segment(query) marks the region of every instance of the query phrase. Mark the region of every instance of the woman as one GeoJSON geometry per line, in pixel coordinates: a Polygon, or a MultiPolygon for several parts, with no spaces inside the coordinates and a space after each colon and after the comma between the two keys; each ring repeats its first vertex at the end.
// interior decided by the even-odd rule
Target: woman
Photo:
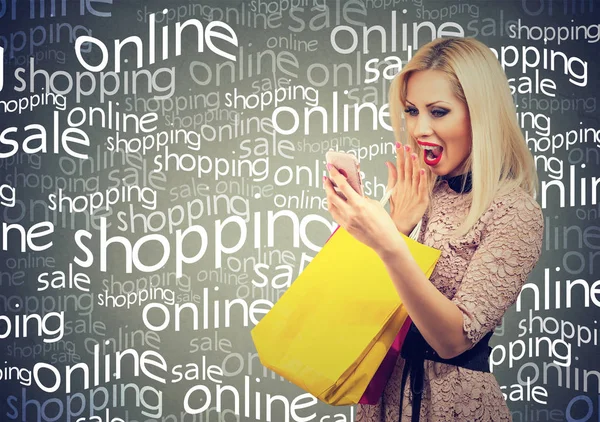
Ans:
{"type": "Polygon", "coordinates": [[[446,38],[437,39],[422,47],[394,80],[390,89],[390,110],[397,143],[396,167],[388,162],[388,190],[395,186],[389,213],[375,200],[362,197],[354,191],[336,169],[329,166],[330,177],[347,197],[346,201],[336,194],[329,179],[324,178],[329,210],[336,222],[356,238],[374,249],[382,259],[413,323],[383,396],[376,406],[358,405],[357,422],[436,421],[511,421],[511,415],[495,377],[489,371],[487,342],[506,311],[516,300],[524,283],[540,257],[543,229],[543,214],[534,198],[537,179],[533,160],[516,120],[516,112],[505,74],[491,50],[474,39],[446,38]],[[408,235],[422,218],[418,241],[440,250],[442,254],[429,281],[416,265],[398,231],[408,235]]]}

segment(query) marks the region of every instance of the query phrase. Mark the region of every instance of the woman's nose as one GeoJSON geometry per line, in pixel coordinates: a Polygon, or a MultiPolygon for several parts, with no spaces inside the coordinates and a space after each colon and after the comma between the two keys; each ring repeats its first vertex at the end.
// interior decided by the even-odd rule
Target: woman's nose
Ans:
{"type": "Polygon", "coordinates": [[[422,114],[418,115],[416,124],[415,128],[415,132],[414,137],[418,138],[429,135],[433,133],[431,126],[429,117],[422,114]]]}

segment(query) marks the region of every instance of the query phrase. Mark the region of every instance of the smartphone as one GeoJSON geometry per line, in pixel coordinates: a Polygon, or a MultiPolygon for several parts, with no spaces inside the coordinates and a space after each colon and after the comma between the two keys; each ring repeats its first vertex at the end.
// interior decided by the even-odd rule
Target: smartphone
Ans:
{"type": "MultiPolygon", "coordinates": [[[[326,162],[334,166],[340,173],[346,177],[348,182],[353,189],[362,196],[364,197],[362,179],[360,173],[360,167],[359,162],[356,156],[352,154],[338,151],[331,150],[326,153],[326,162]]],[[[336,185],[334,181],[330,179],[332,182],[337,194],[344,199],[346,198],[336,185]]]]}

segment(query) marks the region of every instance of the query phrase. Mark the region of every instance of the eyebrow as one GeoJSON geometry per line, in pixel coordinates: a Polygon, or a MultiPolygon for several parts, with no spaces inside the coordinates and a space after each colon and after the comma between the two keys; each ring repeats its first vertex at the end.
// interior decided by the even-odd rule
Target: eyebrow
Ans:
{"type": "MultiPolygon", "coordinates": [[[[437,103],[441,103],[439,102],[445,103],[450,105],[450,103],[440,100],[433,102],[426,105],[426,107],[428,107],[437,103]]],[[[407,99],[406,102],[407,102],[414,106],[414,104],[407,99]]]]}

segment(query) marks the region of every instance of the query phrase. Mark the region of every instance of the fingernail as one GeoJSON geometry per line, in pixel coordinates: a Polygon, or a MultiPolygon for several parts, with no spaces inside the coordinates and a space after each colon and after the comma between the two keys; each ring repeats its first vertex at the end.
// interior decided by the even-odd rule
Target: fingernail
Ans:
{"type": "Polygon", "coordinates": [[[333,165],[329,163],[328,162],[326,166],[328,170],[331,170],[332,166],[333,165]]]}
{"type": "Polygon", "coordinates": [[[411,155],[413,160],[415,160],[417,158],[416,154],[412,153],[414,154],[411,155]]]}
{"type": "Polygon", "coordinates": [[[410,146],[408,145],[406,145],[405,148],[406,151],[410,151],[410,146]]]}
{"type": "Polygon", "coordinates": [[[397,149],[400,148],[401,148],[401,144],[399,142],[395,142],[397,143],[395,144],[397,149]]]}
{"type": "Polygon", "coordinates": [[[323,179],[322,179],[324,183],[327,179],[327,177],[325,176],[323,176],[323,179]]]}

